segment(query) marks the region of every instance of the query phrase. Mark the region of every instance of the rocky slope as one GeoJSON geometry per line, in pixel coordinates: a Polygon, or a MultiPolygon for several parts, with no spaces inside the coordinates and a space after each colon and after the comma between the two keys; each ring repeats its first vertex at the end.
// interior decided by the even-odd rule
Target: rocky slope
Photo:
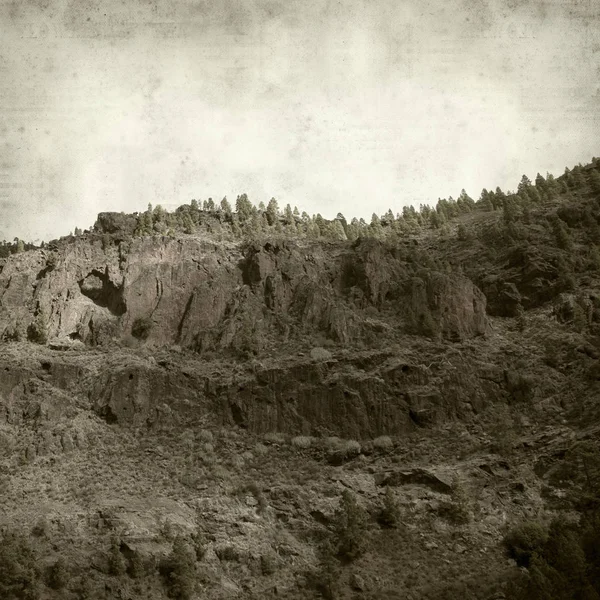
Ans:
{"type": "MultiPolygon", "coordinates": [[[[510,582],[530,577],[505,555],[501,539],[519,521],[574,510],[573,492],[591,487],[600,418],[600,269],[592,252],[600,215],[597,197],[587,189],[532,208],[531,215],[508,226],[498,213],[475,211],[446,228],[394,241],[321,242],[279,237],[241,243],[223,242],[210,235],[134,236],[137,220],[128,215],[100,214],[93,231],[8,257],[0,265],[0,449],[2,528],[24,532],[35,542],[38,564],[28,566],[27,598],[223,598],[227,597],[512,598],[510,582]],[[336,533],[343,490],[351,490],[367,516],[361,535],[366,545],[352,562],[326,553],[336,533]],[[172,549],[187,567],[185,578],[165,559],[172,549]],[[394,526],[380,514],[391,497],[396,507],[394,526]],[[584,461],[573,459],[583,443],[590,453],[584,461]],[[557,214],[564,225],[539,225],[557,214]],[[195,548],[195,559],[180,558],[195,548]]],[[[22,568],[27,552],[14,550],[22,568]]]]}

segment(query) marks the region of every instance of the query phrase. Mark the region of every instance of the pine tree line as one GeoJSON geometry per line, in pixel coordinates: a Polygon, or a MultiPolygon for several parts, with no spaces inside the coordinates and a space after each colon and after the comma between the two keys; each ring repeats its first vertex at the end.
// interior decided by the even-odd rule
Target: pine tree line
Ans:
{"type": "Polygon", "coordinates": [[[352,240],[362,237],[381,239],[392,239],[418,233],[427,229],[440,229],[460,216],[476,210],[489,211],[502,211],[504,223],[508,226],[519,218],[528,221],[530,207],[542,204],[589,185],[594,192],[600,193],[600,159],[594,158],[592,164],[587,167],[577,165],[558,179],[548,172],[545,177],[538,173],[533,182],[524,174],[515,192],[505,192],[498,187],[493,191],[483,189],[478,200],[474,201],[463,188],[458,198],[438,199],[436,205],[421,204],[418,210],[412,205],[403,207],[401,212],[395,214],[391,209],[381,215],[373,213],[370,222],[355,217],[349,220],[340,212],[333,220],[326,219],[319,213],[311,215],[287,204],[282,210],[274,197],[265,205],[262,201],[256,207],[245,194],[238,196],[234,208],[226,197],[218,204],[211,198],[202,202],[193,199],[190,204],[181,206],[174,213],[169,213],[160,206],[149,205],[147,210],[139,215],[136,235],[141,236],[158,234],[173,235],[177,232],[191,234],[207,230],[214,232],[216,227],[207,225],[211,218],[220,224],[220,232],[234,239],[252,239],[274,234],[309,239],[352,240]]]}
{"type": "MultiPolygon", "coordinates": [[[[438,199],[436,205],[421,204],[418,210],[412,205],[403,207],[401,212],[394,213],[391,209],[381,215],[373,213],[369,222],[362,218],[347,219],[341,212],[332,220],[325,219],[320,213],[311,215],[287,204],[282,210],[274,197],[266,205],[261,201],[256,207],[245,194],[238,196],[234,208],[226,197],[216,203],[211,197],[201,202],[195,199],[170,213],[159,205],[154,207],[149,203],[147,210],[137,215],[136,236],[190,234],[205,232],[216,233],[234,240],[258,238],[269,235],[314,239],[353,240],[362,237],[381,239],[393,239],[431,229],[441,229],[462,215],[477,210],[493,212],[502,210],[504,223],[508,227],[518,219],[528,222],[530,208],[582,190],[587,186],[595,194],[600,194],[600,158],[593,158],[591,164],[584,167],[580,164],[571,169],[566,168],[564,174],[557,178],[548,172],[545,177],[538,173],[533,182],[523,174],[515,192],[505,192],[498,187],[494,190],[483,189],[476,202],[463,189],[457,198],[438,199]]],[[[15,237],[14,242],[0,241],[0,258],[38,247],[15,237]]],[[[85,233],[75,227],[75,237],[85,233]]]]}

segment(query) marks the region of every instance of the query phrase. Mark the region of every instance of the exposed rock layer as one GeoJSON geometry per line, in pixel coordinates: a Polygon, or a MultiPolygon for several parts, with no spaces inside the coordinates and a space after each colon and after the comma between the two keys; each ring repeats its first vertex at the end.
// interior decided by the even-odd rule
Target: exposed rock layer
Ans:
{"type": "MultiPolygon", "coordinates": [[[[93,345],[115,340],[129,334],[136,319],[147,320],[149,345],[177,344],[203,351],[231,349],[258,354],[266,345],[286,340],[291,335],[319,332],[341,344],[407,331],[457,341],[486,333],[485,297],[468,279],[460,275],[432,272],[420,273],[408,246],[394,248],[378,242],[303,246],[288,241],[256,244],[241,248],[189,238],[150,237],[121,240],[107,234],[78,237],[52,248],[11,255],[0,274],[0,333],[11,336],[19,327],[24,331],[37,315],[45,318],[50,338],[76,338],[93,345]]],[[[113,231],[110,219],[107,231],[113,231]]]]}

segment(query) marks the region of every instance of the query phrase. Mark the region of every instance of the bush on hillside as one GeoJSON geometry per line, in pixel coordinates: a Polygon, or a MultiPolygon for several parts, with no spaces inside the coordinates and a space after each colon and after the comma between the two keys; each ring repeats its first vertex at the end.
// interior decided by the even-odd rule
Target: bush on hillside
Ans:
{"type": "Polygon", "coordinates": [[[149,337],[152,327],[152,321],[147,317],[138,317],[133,321],[131,332],[134,337],[140,340],[145,340],[149,337]]]}
{"type": "Polygon", "coordinates": [[[34,320],[28,327],[27,332],[27,339],[31,342],[43,345],[47,343],[48,339],[48,324],[44,314],[41,311],[34,320]]]}
{"type": "Polygon", "coordinates": [[[194,551],[182,536],[178,536],[174,539],[172,550],[168,557],[164,560],[160,568],[161,573],[165,581],[169,596],[177,600],[189,600],[193,597],[195,585],[195,569],[196,555],[194,551]]]}
{"type": "Polygon", "coordinates": [[[395,529],[400,525],[401,519],[400,508],[394,496],[392,488],[387,486],[383,502],[383,506],[378,516],[378,520],[381,526],[386,528],[395,529]]]}
{"type": "Polygon", "coordinates": [[[341,497],[340,504],[334,515],[333,528],[335,538],[334,542],[336,555],[344,560],[352,561],[363,555],[366,549],[366,536],[368,519],[366,511],[358,504],[354,495],[348,490],[344,490],[341,497]]]}
{"type": "Polygon", "coordinates": [[[25,538],[15,533],[8,532],[0,535],[0,597],[4,600],[37,600],[39,593],[39,575],[36,568],[37,562],[34,549],[25,538]]]}
{"type": "Polygon", "coordinates": [[[515,527],[504,537],[503,542],[508,552],[509,556],[515,560],[519,566],[528,567],[532,557],[535,553],[539,554],[547,540],[548,536],[546,527],[541,523],[537,521],[527,521],[515,527]]]}

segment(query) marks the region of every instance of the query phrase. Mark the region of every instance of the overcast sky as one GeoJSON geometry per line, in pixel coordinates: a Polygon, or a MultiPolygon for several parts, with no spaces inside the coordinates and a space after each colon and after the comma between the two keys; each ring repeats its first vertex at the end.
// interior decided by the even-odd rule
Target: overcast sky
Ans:
{"type": "Polygon", "coordinates": [[[515,188],[522,174],[559,173],[600,153],[600,2],[594,0],[211,0],[126,0],[98,2],[89,0],[0,0],[0,238],[49,239],[92,224],[99,210],[142,211],[149,204],[175,205],[209,197],[234,199],[245,191],[256,204],[275,196],[279,202],[331,218],[338,213],[370,219],[370,215],[457,195],[463,187],[476,199],[483,187],[515,188]]]}

